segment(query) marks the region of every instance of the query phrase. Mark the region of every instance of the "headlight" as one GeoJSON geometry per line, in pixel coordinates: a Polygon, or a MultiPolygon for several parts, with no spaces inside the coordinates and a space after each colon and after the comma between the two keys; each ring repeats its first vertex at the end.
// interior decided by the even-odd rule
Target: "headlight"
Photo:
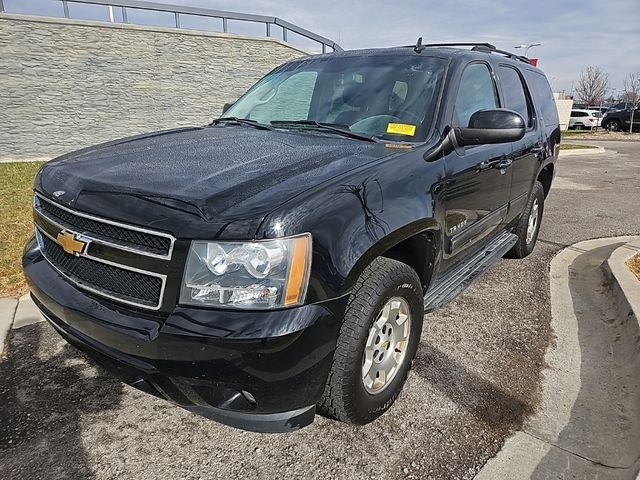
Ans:
{"type": "Polygon", "coordinates": [[[217,242],[193,241],[188,255],[180,297],[180,303],[201,306],[219,306],[250,309],[264,309],[294,306],[303,302],[307,287],[311,260],[311,237],[308,233],[298,236],[271,240],[244,242],[217,242]]]}

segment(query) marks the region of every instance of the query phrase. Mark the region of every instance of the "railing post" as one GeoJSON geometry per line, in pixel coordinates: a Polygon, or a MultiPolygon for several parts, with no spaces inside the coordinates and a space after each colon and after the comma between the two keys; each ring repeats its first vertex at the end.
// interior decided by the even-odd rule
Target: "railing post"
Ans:
{"type": "Polygon", "coordinates": [[[178,12],[176,12],[174,13],[175,17],[175,24],[176,28],[180,28],[180,17],[178,12]]]}
{"type": "Polygon", "coordinates": [[[63,0],[62,2],[63,6],[64,16],[66,18],[70,18],[69,9],[67,1],[63,0]]]}
{"type": "Polygon", "coordinates": [[[285,27],[281,27],[283,28],[283,41],[287,42],[287,29],[285,27]]]}
{"type": "Polygon", "coordinates": [[[109,17],[109,21],[112,23],[114,23],[114,15],[113,6],[109,5],[108,7],[109,17]]]}
{"type": "MultiPolygon", "coordinates": [[[[266,36],[269,37],[271,36],[271,25],[268,21],[266,24],[266,36]]],[[[1,4],[2,0],[0,0],[0,6],[1,4]]]]}
{"type": "Polygon", "coordinates": [[[4,12],[4,7],[3,0],[0,0],[0,12],[4,12]]]}
{"type": "Polygon", "coordinates": [[[123,7],[125,6],[121,7],[122,13],[123,23],[128,23],[126,8],[127,7],[123,7]]]}
{"type": "Polygon", "coordinates": [[[223,24],[223,32],[226,33],[228,32],[227,18],[225,17],[222,18],[223,24]]]}
{"type": "Polygon", "coordinates": [[[326,44],[322,43],[322,52],[323,54],[326,53],[326,44]]]}

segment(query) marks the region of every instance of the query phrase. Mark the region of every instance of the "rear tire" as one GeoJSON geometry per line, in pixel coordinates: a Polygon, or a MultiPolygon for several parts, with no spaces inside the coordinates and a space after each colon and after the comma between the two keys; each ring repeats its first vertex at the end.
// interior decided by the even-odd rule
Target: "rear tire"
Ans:
{"type": "Polygon", "coordinates": [[[529,255],[534,249],[537,239],[543,214],[544,204],[544,188],[540,182],[536,181],[533,188],[526,207],[519,221],[514,233],[518,236],[518,241],[507,254],[506,256],[510,258],[523,258],[529,255]]]}
{"type": "Polygon", "coordinates": [[[341,421],[354,424],[365,424],[374,420],[391,407],[402,389],[420,340],[424,313],[423,297],[420,281],[415,271],[407,265],[395,260],[379,257],[366,268],[359,278],[349,299],[343,323],[338,339],[331,370],[320,402],[317,407],[320,414],[341,421]]]}
{"type": "Polygon", "coordinates": [[[616,132],[621,131],[622,127],[620,121],[615,119],[610,121],[609,121],[607,125],[609,130],[616,132]]]}

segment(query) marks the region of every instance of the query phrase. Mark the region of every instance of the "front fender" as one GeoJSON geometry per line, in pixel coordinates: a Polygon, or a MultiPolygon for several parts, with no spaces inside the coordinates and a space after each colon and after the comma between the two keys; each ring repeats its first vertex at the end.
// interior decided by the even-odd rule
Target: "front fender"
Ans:
{"type": "Polygon", "coordinates": [[[440,238],[440,223],[434,213],[438,188],[443,179],[443,168],[441,162],[425,162],[421,151],[416,150],[349,173],[288,202],[276,211],[269,214],[257,234],[257,238],[272,238],[310,231],[313,239],[312,269],[306,303],[311,303],[347,294],[364,268],[375,258],[399,243],[422,232],[430,231],[440,238]]]}

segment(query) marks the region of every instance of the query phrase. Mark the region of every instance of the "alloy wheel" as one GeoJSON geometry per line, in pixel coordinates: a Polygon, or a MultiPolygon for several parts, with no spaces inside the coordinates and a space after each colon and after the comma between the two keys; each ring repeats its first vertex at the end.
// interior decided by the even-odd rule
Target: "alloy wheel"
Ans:
{"type": "Polygon", "coordinates": [[[369,331],[364,350],[362,365],[362,379],[366,391],[371,394],[377,394],[383,391],[393,380],[400,369],[406,357],[408,342],[411,331],[411,315],[408,302],[403,297],[393,297],[387,301],[380,311],[369,331]]]}

